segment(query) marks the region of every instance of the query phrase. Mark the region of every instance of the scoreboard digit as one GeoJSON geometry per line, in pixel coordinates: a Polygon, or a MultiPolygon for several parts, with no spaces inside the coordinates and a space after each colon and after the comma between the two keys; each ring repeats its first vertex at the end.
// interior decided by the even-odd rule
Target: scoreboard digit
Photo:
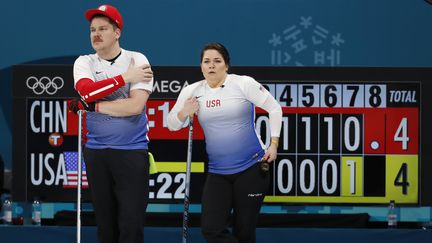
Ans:
{"type": "MultiPolygon", "coordinates": [[[[420,82],[373,82],[355,83],[333,82],[329,83],[301,82],[282,83],[282,81],[268,82],[263,84],[274,96],[282,106],[283,116],[278,158],[271,166],[272,185],[271,190],[264,200],[268,202],[353,203],[386,203],[391,200],[401,203],[418,203],[419,151],[418,147],[420,128],[419,120],[420,104],[419,96],[420,82]]],[[[269,145],[270,138],[267,115],[257,112],[256,127],[266,145],[269,145]]]]}

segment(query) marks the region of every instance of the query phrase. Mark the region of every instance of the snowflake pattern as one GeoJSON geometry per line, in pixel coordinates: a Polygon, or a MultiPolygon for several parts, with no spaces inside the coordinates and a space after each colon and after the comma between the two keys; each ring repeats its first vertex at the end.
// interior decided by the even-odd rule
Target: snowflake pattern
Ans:
{"type": "Polygon", "coordinates": [[[302,66],[306,65],[325,66],[337,66],[341,64],[341,60],[342,54],[340,48],[345,42],[341,33],[332,33],[330,29],[322,25],[314,23],[312,16],[301,16],[298,24],[293,24],[285,28],[279,33],[273,32],[268,42],[271,47],[270,56],[271,65],[289,65],[302,66]]]}

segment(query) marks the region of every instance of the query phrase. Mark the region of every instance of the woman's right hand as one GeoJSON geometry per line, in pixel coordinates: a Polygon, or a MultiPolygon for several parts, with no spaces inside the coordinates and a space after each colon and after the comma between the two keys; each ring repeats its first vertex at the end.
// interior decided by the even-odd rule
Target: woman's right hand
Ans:
{"type": "Polygon", "coordinates": [[[181,121],[185,121],[188,116],[192,117],[199,109],[199,104],[196,98],[194,97],[190,97],[192,98],[188,98],[185,102],[183,108],[178,114],[179,118],[181,121]]]}

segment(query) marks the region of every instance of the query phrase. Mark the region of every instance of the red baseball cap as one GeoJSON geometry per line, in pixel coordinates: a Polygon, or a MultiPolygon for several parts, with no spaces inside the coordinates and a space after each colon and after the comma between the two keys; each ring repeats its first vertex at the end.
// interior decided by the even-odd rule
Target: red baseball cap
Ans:
{"type": "Polygon", "coordinates": [[[122,30],[123,24],[122,16],[121,15],[119,11],[114,7],[110,5],[102,5],[95,9],[90,9],[85,12],[85,16],[88,21],[92,21],[90,20],[94,17],[93,16],[98,14],[106,16],[117,24],[120,30],[122,30]]]}

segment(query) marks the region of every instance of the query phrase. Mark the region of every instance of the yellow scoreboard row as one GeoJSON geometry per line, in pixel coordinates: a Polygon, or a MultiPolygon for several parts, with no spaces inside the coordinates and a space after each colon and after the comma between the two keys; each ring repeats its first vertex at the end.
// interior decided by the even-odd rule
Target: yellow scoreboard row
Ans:
{"type": "MultiPolygon", "coordinates": [[[[378,169],[378,173],[365,173],[364,156],[342,156],[340,166],[340,191],[339,195],[322,196],[318,195],[279,195],[274,195],[267,195],[264,202],[271,203],[364,203],[386,203],[393,199],[398,203],[418,203],[418,195],[419,185],[418,177],[419,171],[418,164],[418,155],[385,155],[385,167],[383,171],[378,169]],[[375,195],[366,195],[365,191],[366,187],[372,187],[367,190],[383,187],[383,189],[375,195]],[[370,178],[374,176],[382,178],[370,178]],[[373,183],[367,183],[370,179],[373,183]]],[[[374,168],[374,166],[369,166],[369,170],[374,168]]]]}

